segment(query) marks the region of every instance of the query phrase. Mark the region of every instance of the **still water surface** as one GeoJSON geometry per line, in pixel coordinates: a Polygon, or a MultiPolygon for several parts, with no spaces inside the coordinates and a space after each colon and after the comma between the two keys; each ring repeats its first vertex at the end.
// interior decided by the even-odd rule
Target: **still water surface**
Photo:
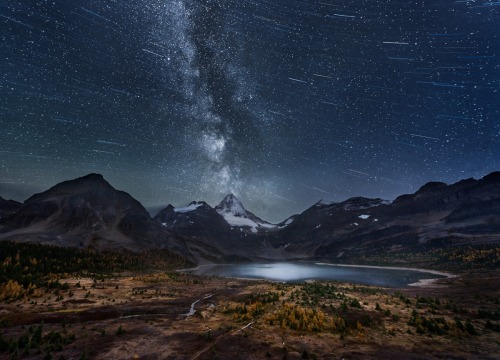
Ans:
{"type": "Polygon", "coordinates": [[[404,287],[423,279],[443,278],[444,276],[414,270],[403,270],[401,269],[350,267],[310,263],[273,263],[269,264],[257,263],[250,264],[235,264],[213,265],[204,265],[192,271],[194,274],[205,275],[213,275],[225,277],[245,278],[254,279],[266,279],[287,282],[299,282],[312,279],[319,280],[334,280],[362,284],[389,287],[404,287]]]}

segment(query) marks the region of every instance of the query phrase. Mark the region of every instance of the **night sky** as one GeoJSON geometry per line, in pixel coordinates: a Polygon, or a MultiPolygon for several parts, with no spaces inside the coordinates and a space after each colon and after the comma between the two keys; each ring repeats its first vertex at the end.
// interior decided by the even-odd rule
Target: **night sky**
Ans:
{"type": "Polygon", "coordinates": [[[250,211],[274,223],[303,210],[320,199],[340,201],[355,195],[391,199],[403,193],[413,192],[429,180],[453,182],[463,178],[480,177],[500,167],[500,2],[482,1],[322,0],[306,1],[278,0],[126,0],[84,0],[56,1],[4,0],[0,2],[0,196],[21,201],[59,182],[94,172],[101,173],[114,187],[128,192],[148,208],[185,205],[192,200],[204,200],[215,206],[227,193],[234,193],[250,211]]]}

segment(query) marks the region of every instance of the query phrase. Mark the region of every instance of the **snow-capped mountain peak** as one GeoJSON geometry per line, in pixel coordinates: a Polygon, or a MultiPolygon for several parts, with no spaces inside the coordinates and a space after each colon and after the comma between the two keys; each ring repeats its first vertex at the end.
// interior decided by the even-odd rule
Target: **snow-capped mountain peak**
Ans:
{"type": "Polygon", "coordinates": [[[257,233],[259,228],[268,228],[266,229],[276,228],[276,225],[269,224],[245,209],[242,204],[233,194],[228,194],[215,209],[225,220],[231,227],[250,227],[251,233],[257,233]]]}
{"type": "Polygon", "coordinates": [[[219,205],[214,208],[222,215],[222,213],[230,213],[236,216],[246,216],[247,212],[240,201],[232,194],[229,194],[223,199],[219,205]]]}

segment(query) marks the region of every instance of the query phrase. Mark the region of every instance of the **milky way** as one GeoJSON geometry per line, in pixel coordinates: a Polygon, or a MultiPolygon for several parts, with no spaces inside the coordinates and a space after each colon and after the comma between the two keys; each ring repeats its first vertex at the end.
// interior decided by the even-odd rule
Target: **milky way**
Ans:
{"type": "Polygon", "coordinates": [[[0,56],[0,196],[21,200],[56,183],[92,172],[102,173],[112,185],[130,193],[149,208],[184,205],[193,200],[205,200],[214,206],[228,193],[235,193],[249,210],[270,221],[280,221],[322,199],[339,200],[358,195],[390,199],[415,190],[427,180],[453,182],[466,177],[479,177],[500,168],[500,3],[487,1],[263,1],[182,0],[122,1],[20,1],[0,1],[0,22],[2,49],[0,56]]]}

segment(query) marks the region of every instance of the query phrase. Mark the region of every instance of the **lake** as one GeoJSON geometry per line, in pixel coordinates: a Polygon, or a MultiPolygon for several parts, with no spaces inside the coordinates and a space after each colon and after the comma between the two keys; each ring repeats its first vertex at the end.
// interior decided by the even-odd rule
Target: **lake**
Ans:
{"type": "Polygon", "coordinates": [[[352,283],[389,287],[404,287],[418,282],[424,279],[434,279],[446,277],[446,276],[434,273],[407,269],[395,268],[351,267],[339,265],[332,265],[316,263],[253,263],[245,264],[203,265],[196,269],[189,272],[200,275],[212,275],[226,277],[256,279],[265,279],[286,282],[302,282],[306,280],[333,280],[352,283]]]}

